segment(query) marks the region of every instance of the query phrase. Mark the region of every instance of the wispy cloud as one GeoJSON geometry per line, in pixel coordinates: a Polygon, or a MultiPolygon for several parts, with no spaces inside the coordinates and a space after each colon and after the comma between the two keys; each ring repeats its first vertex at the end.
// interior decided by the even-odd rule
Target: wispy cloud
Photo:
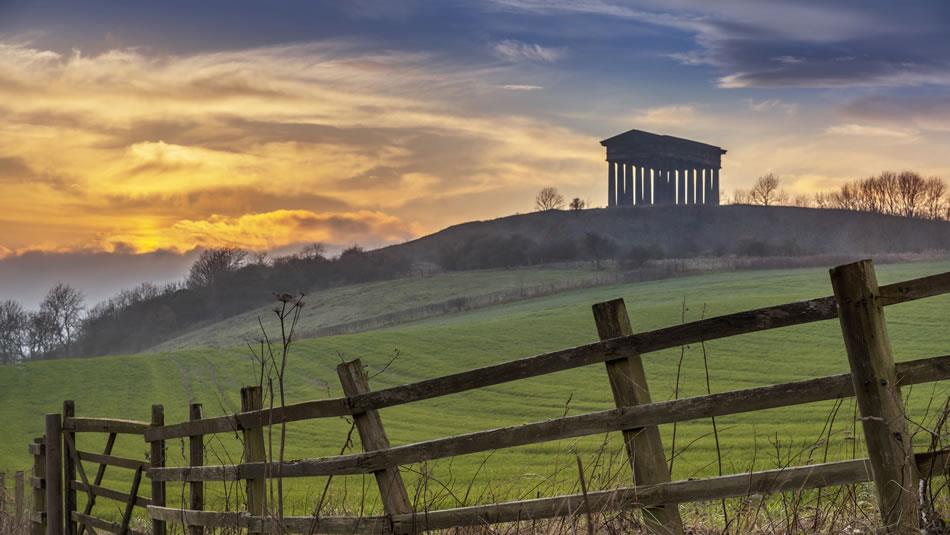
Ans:
{"type": "Polygon", "coordinates": [[[501,86],[504,89],[514,91],[535,91],[544,90],[543,86],[522,84],[508,84],[501,86]]]}
{"type": "Polygon", "coordinates": [[[788,116],[793,116],[797,114],[799,108],[798,104],[784,101],[780,99],[767,99],[763,100],[747,99],[746,102],[750,110],[758,112],[778,111],[788,116]]]}
{"type": "MultiPolygon", "coordinates": [[[[571,184],[600,168],[595,139],[549,121],[482,106],[481,96],[498,90],[537,91],[541,86],[508,83],[517,67],[478,66],[414,52],[371,52],[351,42],[322,42],[185,55],[152,54],[140,49],[117,49],[98,54],[58,54],[27,44],[0,44],[0,72],[17,84],[0,86],[0,210],[5,215],[0,247],[13,252],[43,244],[43,249],[130,247],[139,252],[164,248],[231,243],[253,248],[280,247],[301,237],[381,243],[435,230],[460,217],[458,210],[438,203],[421,214],[414,208],[421,200],[472,195],[512,188],[531,190],[541,183],[571,184]],[[255,225],[272,238],[253,232],[255,225]],[[220,206],[208,196],[220,195],[220,206]]],[[[508,208],[486,199],[482,205],[469,203],[465,213],[502,215],[508,208]]],[[[558,51],[521,46],[522,57],[554,61],[558,51]]]]}
{"type": "Polygon", "coordinates": [[[559,47],[548,47],[537,44],[527,43],[515,40],[503,40],[493,45],[492,50],[496,57],[505,61],[514,62],[531,61],[535,62],[552,63],[562,59],[566,53],[566,49],[559,47]]]}
{"type": "Polygon", "coordinates": [[[850,123],[848,124],[835,125],[826,129],[826,134],[836,135],[859,136],[881,137],[907,139],[916,137],[918,134],[917,130],[891,128],[879,126],[867,125],[850,123]]]}
{"type": "Polygon", "coordinates": [[[673,105],[654,107],[637,111],[631,118],[632,124],[641,124],[656,127],[661,127],[680,126],[692,123],[697,123],[703,120],[702,114],[698,110],[696,106],[691,104],[681,104],[679,105],[673,105]]]}

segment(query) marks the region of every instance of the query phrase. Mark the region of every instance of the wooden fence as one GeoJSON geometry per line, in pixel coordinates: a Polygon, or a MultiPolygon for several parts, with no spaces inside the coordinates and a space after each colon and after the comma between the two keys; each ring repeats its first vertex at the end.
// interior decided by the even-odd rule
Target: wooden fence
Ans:
{"type": "Polygon", "coordinates": [[[43,474],[62,474],[64,481],[45,479],[45,492],[34,502],[46,506],[33,515],[34,526],[45,522],[46,533],[81,533],[85,526],[116,533],[128,533],[133,507],[147,507],[153,535],[165,534],[167,522],[185,525],[193,535],[207,528],[245,529],[249,533],[277,532],[286,533],[417,533],[430,530],[540,519],[617,509],[642,508],[646,526],[655,533],[684,533],[678,504],[873,481],[883,525],[890,533],[914,533],[918,522],[917,481],[947,472],[950,450],[914,453],[904,417],[900,387],[950,379],[950,356],[939,356],[894,364],[882,307],[950,292],[950,272],[879,287],[870,260],[831,269],[833,296],[736,313],[634,334],[621,299],[595,305],[592,310],[601,341],[381,390],[371,390],[360,360],[340,364],[338,372],[345,397],[302,402],[263,410],[259,386],[242,389],[242,412],[203,419],[200,405],[191,405],[189,421],[165,425],[162,405],[153,405],[151,422],[76,417],[73,405],[67,401],[62,414],[47,415],[46,436],[30,445],[36,460],[33,476],[43,482],[43,474]],[[657,425],[837,399],[856,396],[869,458],[737,474],[696,480],[671,481],[657,425]],[[613,431],[622,431],[635,484],[610,490],[430,511],[413,511],[399,466],[425,461],[613,431]],[[683,345],[838,318],[851,372],[795,382],[653,403],[640,357],[644,354],[683,345]],[[378,410],[385,408],[595,364],[603,364],[617,408],[395,446],[389,444],[378,410]],[[366,517],[279,516],[265,505],[266,479],[276,474],[284,478],[349,474],[374,474],[384,510],[382,515],[366,517]],[[279,463],[266,461],[263,431],[267,425],[340,416],[352,417],[365,452],[279,463]],[[204,510],[204,484],[210,481],[246,481],[246,511],[204,510]],[[240,464],[205,465],[203,453],[206,435],[242,432],[245,456],[240,464]],[[142,435],[150,448],[149,462],[115,457],[110,453],[117,435],[142,435]],[[96,497],[122,501],[126,510],[120,525],[92,515],[96,497]],[[107,466],[135,471],[131,489],[119,491],[100,487],[107,466]],[[189,442],[189,466],[165,466],[165,441],[186,438],[189,442]],[[78,433],[108,433],[106,450],[100,454],[76,449],[78,433]],[[180,507],[168,507],[164,498],[167,481],[189,485],[189,500],[180,507]],[[79,462],[99,463],[98,471],[91,482],[79,462]],[[150,499],[138,495],[142,474],[150,480],[150,499]],[[85,510],[76,511],[76,491],[88,494],[85,510]]]}

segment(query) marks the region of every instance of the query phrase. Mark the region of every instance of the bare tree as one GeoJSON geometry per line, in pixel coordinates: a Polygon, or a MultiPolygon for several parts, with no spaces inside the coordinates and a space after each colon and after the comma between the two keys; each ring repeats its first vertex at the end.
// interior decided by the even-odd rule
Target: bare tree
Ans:
{"type": "Polygon", "coordinates": [[[742,204],[749,204],[749,196],[747,191],[740,189],[736,189],[733,193],[730,203],[735,205],[742,204]]]}
{"type": "Polygon", "coordinates": [[[187,280],[187,286],[191,288],[198,288],[212,286],[219,277],[226,273],[235,271],[243,266],[248,254],[246,250],[234,247],[226,247],[209,249],[202,251],[198,258],[191,267],[187,280]]]}
{"type": "Polygon", "coordinates": [[[569,205],[570,210],[575,212],[583,210],[586,206],[586,202],[578,197],[572,199],[569,205]]]}
{"type": "Polygon", "coordinates": [[[900,215],[907,217],[917,217],[921,215],[923,202],[925,195],[925,181],[918,173],[910,171],[905,171],[898,174],[897,181],[899,189],[898,202],[898,207],[900,211],[900,215]]]}
{"type": "Polygon", "coordinates": [[[947,202],[945,197],[947,189],[946,183],[938,177],[929,177],[925,182],[923,205],[924,216],[930,219],[939,219],[943,217],[947,207],[947,202]]]}
{"type": "Polygon", "coordinates": [[[769,174],[759,177],[754,185],[749,192],[748,201],[751,204],[766,206],[770,206],[787,201],[788,196],[784,191],[780,189],[780,180],[778,176],[770,172],[769,174]]]}
{"type": "Polygon", "coordinates": [[[832,202],[831,199],[831,194],[824,192],[818,192],[814,194],[813,203],[815,207],[823,209],[831,207],[832,202]]]}
{"type": "Polygon", "coordinates": [[[535,201],[535,206],[538,211],[545,211],[561,209],[565,203],[564,197],[560,194],[556,188],[552,187],[545,187],[537,195],[535,201]]]}
{"type": "Polygon", "coordinates": [[[25,358],[28,327],[28,315],[17,301],[7,300],[0,303],[0,363],[13,363],[25,358]]]}
{"type": "Polygon", "coordinates": [[[801,194],[795,196],[792,202],[794,206],[799,207],[804,207],[808,208],[813,206],[814,197],[812,197],[807,195],[801,194]]]}
{"type": "Polygon", "coordinates": [[[69,346],[77,337],[82,324],[82,313],[85,307],[83,294],[78,290],[64,283],[57,283],[49,291],[40,305],[40,313],[45,314],[52,323],[55,343],[56,345],[68,350],[69,346]]]}
{"type": "Polygon", "coordinates": [[[27,319],[28,323],[28,327],[26,345],[31,358],[40,358],[50,355],[57,347],[57,339],[56,324],[54,320],[48,312],[41,310],[29,314],[27,319]]]}
{"type": "Polygon", "coordinates": [[[327,254],[325,245],[321,243],[312,243],[303,247],[298,254],[298,258],[308,259],[310,260],[325,259],[327,254]]]}

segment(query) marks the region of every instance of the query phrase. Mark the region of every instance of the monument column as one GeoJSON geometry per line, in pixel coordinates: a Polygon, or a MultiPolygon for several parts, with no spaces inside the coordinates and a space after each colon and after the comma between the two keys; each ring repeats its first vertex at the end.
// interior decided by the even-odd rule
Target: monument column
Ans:
{"type": "Polygon", "coordinates": [[[719,173],[719,168],[713,168],[712,171],[712,195],[713,205],[719,205],[720,201],[719,173]]]}
{"type": "Polygon", "coordinates": [[[608,208],[615,206],[616,196],[615,188],[616,180],[616,173],[615,162],[608,160],[608,202],[607,204],[608,208]]]}
{"type": "Polygon", "coordinates": [[[690,182],[688,170],[685,165],[679,169],[680,181],[680,205],[686,205],[690,204],[690,199],[691,195],[689,189],[690,182]]]}
{"type": "Polygon", "coordinates": [[[693,204],[703,204],[703,179],[699,177],[699,169],[690,169],[689,174],[690,182],[693,186],[688,190],[692,192],[693,204]]]}
{"type": "Polygon", "coordinates": [[[643,169],[643,204],[647,206],[653,204],[653,165],[649,165],[643,169]]]}
{"type": "Polygon", "coordinates": [[[624,204],[631,207],[634,203],[634,183],[633,179],[635,170],[634,166],[632,162],[628,162],[624,164],[626,168],[625,176],[624,197],[624,204]]]}

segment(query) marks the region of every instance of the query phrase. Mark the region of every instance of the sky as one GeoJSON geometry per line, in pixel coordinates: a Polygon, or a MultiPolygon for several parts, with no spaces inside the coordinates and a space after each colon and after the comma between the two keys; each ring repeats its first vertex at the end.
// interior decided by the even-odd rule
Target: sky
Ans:
{"type": "Polygon", "coordinates": [[[606,165],[600,140],[632,128],[685,137],[724,147],[722,188],[747,188],[760,174],[777,173],[790,194],[807,194],[885,170],[914,169],[925,175],[950,176],[950,37],[950,3],[942,1],[596,0],[352,0],[347,2],[222,0],[143,2],[54,0],[0,0],[0,295],[34,303],[45,288],[59,280],[78,283],[94,301],[138,281],[178,279],[199,248],[227,245],[283,252],[310,242],[373,247],[417,237],[457,223],[531,211],[535,192],[548,185],[600,207],[606,203],[606,165]]]}

